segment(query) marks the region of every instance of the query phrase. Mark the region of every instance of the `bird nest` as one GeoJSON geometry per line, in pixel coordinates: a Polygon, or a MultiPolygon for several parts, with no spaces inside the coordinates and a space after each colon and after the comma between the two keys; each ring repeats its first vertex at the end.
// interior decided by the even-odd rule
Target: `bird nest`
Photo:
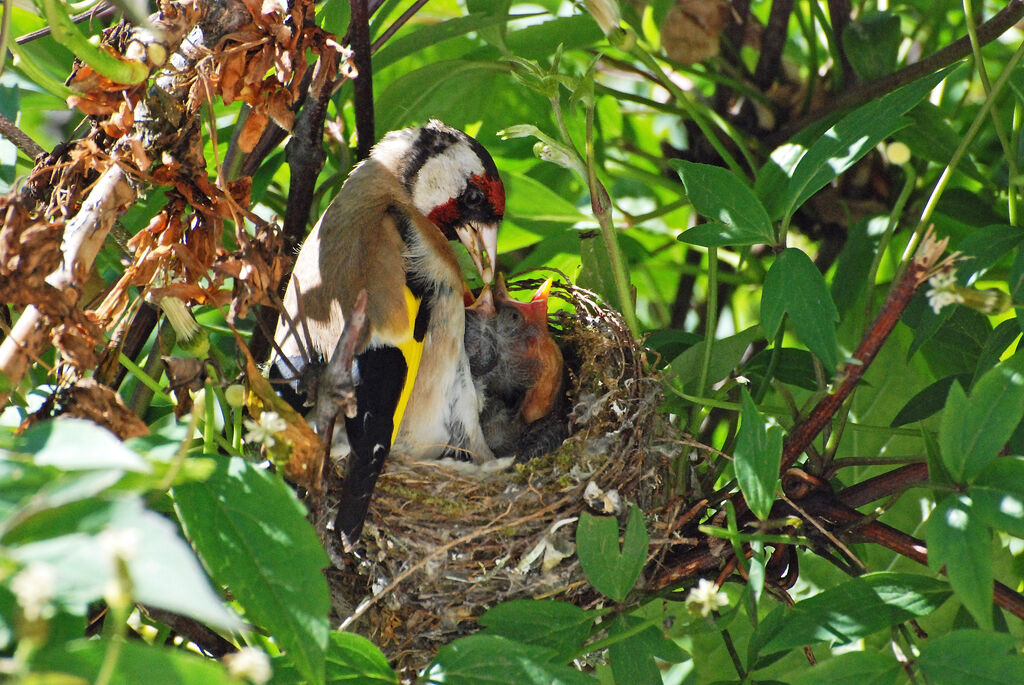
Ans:
{"type": "MultiPolygon", "coordinates": [[[[365,549],[358,555],[341,552],[326,522],[334,518],[327,506],[316,522],[336,564],[327,572],[335,615],[343,626],[371,638],[402,669],[419,669],[426,665],[439,646],[476,628],[475,618],[498,603],[517,598],[551,598],[586,605],[599,599],[584,579],[574,551],[575,521],[585,508],[597,513],[621,513],[629,501],[648,509],[660,503],[670,450],[676,442],[658,411],[662,384],[652,375],[645,351],[633,338],[619,314],[602,303],[593,293],[564,282],[554,284],[551,295],[567,302],[570,308],[553,316],[552,334],[562,349],[568,373],[567,396],[570,437],[551,453],[499,472],[467,471],[442,464],[390,462],[378,482],[362,539],[365,549]]],[[[338,495],[337,473],[327,477],[327,502],[338,495]]],[[[535,288],[536,282],[519,281],[513,288],[535,288]]]]}

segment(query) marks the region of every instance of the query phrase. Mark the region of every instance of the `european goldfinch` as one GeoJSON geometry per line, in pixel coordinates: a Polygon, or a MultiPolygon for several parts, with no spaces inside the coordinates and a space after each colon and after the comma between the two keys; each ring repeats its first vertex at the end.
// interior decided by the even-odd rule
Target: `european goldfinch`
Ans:
{"type": "MultiPolygon", "coordinates": [[[[285,313],[274,336],[281,355],[291,360],[303,359],[305,347],[314,358],[329,358],[345,327],[346,317],[361,290],[366,290],[366,327],[356,344],[354,368],[356,415],[344,421],[350,452],[335,528],[348,546],[358,540],[376,481],[390,452],[416,459],[452,458],[480,463],[494,459],[478,423],[481,404],[471,377],[463,341],[465,326],[461,270],[449,240],[461,239],[486,284],[493,280],[498,227],[504,212],[504,189],[492,158],[475,139],[440,122],[431,121],[425,125],[388,133],[354,170],[300,249],[284,300],[285,313]]],[[[281,375],[293,375],[278,361],[281,375]]]]}

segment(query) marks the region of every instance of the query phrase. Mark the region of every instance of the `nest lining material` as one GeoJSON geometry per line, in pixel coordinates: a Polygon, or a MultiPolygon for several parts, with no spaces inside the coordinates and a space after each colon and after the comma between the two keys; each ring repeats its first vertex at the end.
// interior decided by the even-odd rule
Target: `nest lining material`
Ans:
{"type": "MultiPolygon", "coordinates": [[[[672,429],[658,415],[662,386],[648,369],[644,349],[635,342],[619,314],[606,306],[592,293],[563,281],[552,288],[552,294],[570,304],[574,312],[558,312],[552,332],[562,349],[569,372],[568,401],[571,437],[552,453],[505,471],[487,474],[463,472],[438,463],[390,463],[378,482],[363,538],[366,554],[359,558],[333,550],[336,565],[327,572],[335,615],[344,628],[355,630],[377,643],[401,668],[423,668],[440,645],[476,629],[475,618],[494,605],[514,598],[552,598],[587,604],[598,598],[586,584],[574,552],[575,521],[589,500],[601,514],[602,502],[614,508],[614,493],[647,509],[660,503],[667,450],[672,429]]],[[[326,523],[334,517],[327,505],[315,521],[329,550],[338,546],[326,523]]],[[[328,502],[336,490],[337,473],[331,473],[326,484],[328,502]]],[[[519,281],[515,287],[534,288],[537,282],[519,281]]]]}

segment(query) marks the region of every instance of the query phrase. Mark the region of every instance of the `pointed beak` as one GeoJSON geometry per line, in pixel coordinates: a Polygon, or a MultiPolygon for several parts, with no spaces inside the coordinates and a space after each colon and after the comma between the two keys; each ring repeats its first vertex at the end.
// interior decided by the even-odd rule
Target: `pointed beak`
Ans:
{"type": "Polygon", "coordinates": [[[553,283],[553,278],[548,278],[535,292],[530,302],[542,302],[546,310],[550,290],[553,283]]]}
{"type": "Polygon", "coordinates": [[[485,284],[479,295],[472,302],[472,294],[470,291],[471,304],[468,305],[467,308],[488,316],[493,316],[495,313],[495,306],[493,294],[490,284],[485,284]]]}
{"type": "Polygon", "coordinates": [[[494,224],[476,224],[468,223],[455,228],[456,233],[461,241],[466,247],[485,285],[493,282],[496,268],[496,250],[498,226],[494,224]]]}

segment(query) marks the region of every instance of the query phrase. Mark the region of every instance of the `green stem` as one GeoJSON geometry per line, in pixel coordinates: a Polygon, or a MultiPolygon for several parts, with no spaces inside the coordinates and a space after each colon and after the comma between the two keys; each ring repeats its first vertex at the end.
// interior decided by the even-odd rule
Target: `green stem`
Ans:
{"type": "Polygon", "coordinates": [[[595,216],[600,226],[611,265],[621,312],[634,338],[640,334],[640,327],[635,311],[628,272],[611,215],[611,205],[608,193],[597,177],[593,135],[594,111],[593,106],[588,106],[586,112],[586,158],[587,180],[595,216]]]}
{"type": "Polygon", "coordinates": [[[901,272],[912,257],[920,241],[928,227],[936,206],[950,180],[952,174],[969,149],[994,104],[996,98],[1011,76],[1024,54],[1024,43],[1022,43],[1006,65],[999,77],[993,85],[992,91],[979,110],[949,162],[936,182],[931,195],[926,203],[917,227],[903,254],[901,272]]]}
{"type": "MultiPolygon", "coordinates": [[[[1008,212],[1010,223],[1015,226],[1018,214],[1017,197],[1015,186],[1018,181],[1018,171],[1014,149],[1004,129],[994,105],[990,110],[993,126],[997,137],[1003,149],[1009,171],[1008,194],[1008,212]]],[[[992,97],[992,86],[983,59],[976,29],[976,21],[971,0],[963,0],[968,34],[977,71],[987,97],[992,97]]]]}
{"type": "MultiPolygon", "coordinates": [[[[718,304],[718,269],[717,248],[712,247],[707,250],[708,259],[707,288],[706,300],[707,312],[705,323],[705,344],[699,377],[698,392],[704,394],[708,380],[711,359],[717,326],[718,304]]],[[[703,408],[702,406],[695,406],[691,417],[690,428],[692,432],[696,432],[699,427],[700,418],[703,408]]]]}
{"type": "Polygon", "coordinates": [[[119,353],[119,362],[144,385],[150,389],[155,395],[160,397],[170,404],[174,404],[173,399],[165,392],[158,382],[154,379],[143,369],[123,353],[119,353]]]}

